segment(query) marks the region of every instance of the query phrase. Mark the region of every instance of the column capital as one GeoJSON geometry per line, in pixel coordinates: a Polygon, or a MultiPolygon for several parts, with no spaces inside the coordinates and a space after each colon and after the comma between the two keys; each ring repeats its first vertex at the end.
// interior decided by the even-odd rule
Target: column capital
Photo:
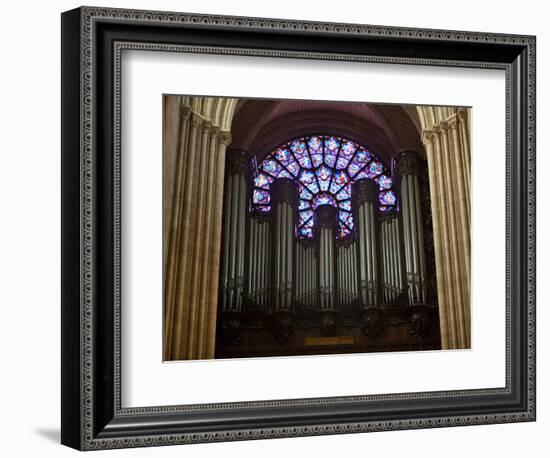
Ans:
{"type": "Polygon", "coordinates": [[[230,132],[221,130],[220,129],[219,134],[220,143],[226,146],[227,146],[231,143],[232,139],[230,132]]]}
{"type": "Polygon", "coordinates": [[[459,114],[454,114],[453,116],[449,117],[449,119],[447,120],[449,128],[453,131],[457,129],[459,120],[458,115],[459,114]]]}
{"type": "Polygon", "coordinates": [[[192,111],[190,107],[186,105],[181,105],[180,108],[180,115],[182,120],[189,120],[190,116],[192,111]]]}
{"type": "Polygon", "coordinates": [[[238,174],[243,173],[247,176],[250,172],[250,168],[251,160],[250,155],[246,151],[238,149],[227,150],[226,159],[226,168],[228,175],[238,174]]]}
{"type": "Polygon", "coordinates": [[[399,176],[410,174],[417,174],[419,167],[419,157],[418,153],[412,150],[405,150],[398,154],[396,159],[397,167],[397,172],[399,176]]]}
{"type": "Polygon", "coordinates": [[[203,121],[203,119],[198,115],[194,112],[191,112],[190,115],[190,120],[192,127],[194,127],[196,128],[202,125],[203,121]]]}
{"type": "Polygon", "coordinates": [[[374,180],[370,179],[361,179],[352,184],[351,196],[352,198],[352,207],[356,210],[365,202],[372,203],[376,208],[378,207],[379,195],[378,197],[379,192],[378,185],[374,180]]]}
{"type": "Polygon", "coordinates": [[[429,129],[425,129],[422,133],[422,142],[424,145],[431,144],[434,142],[434,138],[436,134],[433,130],[429,129]]]}
{"type": "Polygon", "coordinates": [[[292,180],[288,178],[278,178],[272,183],[271,188],[271,199],[274,204],[286,202],[293,208],[296,209],[298,205],[299,197],[299,193],[297,184],[292,180]]]}

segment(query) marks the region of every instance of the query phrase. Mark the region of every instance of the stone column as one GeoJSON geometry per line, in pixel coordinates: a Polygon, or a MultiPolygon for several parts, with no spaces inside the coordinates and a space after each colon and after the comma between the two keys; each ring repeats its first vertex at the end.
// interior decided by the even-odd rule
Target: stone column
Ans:
{"type": "Polygon", "coordinates": [[[320,306],[322,310],[334,310],[337,301],[336,276],[336,244],[337,218],[337,209],[330,205],[321,205],[315,210],[316,224],[316,231],[319,241],[319,288],[320,306]]]}
{"type": "Polygon", "coordinates": [[[469,348],[471,343],[470,292],[470,173],[469,132],[466,110],[461,110],[440,122],[430,130],[424,129],[423,141],[426,147],[429,171],[437,278],[438,300],[439,304],[442,345],[443,349],[469,348]]]}
{"type": "Polygon", "coordinates": [[[415,151],[404,151],[397,156],[397,168],[400,179],[401,201],[401,207],[403,222],[403,231],[405,250],[405,274],[407,293],[409,305],[426,304],[426,270],[420,189],[418,177],[419,157],[415,151]]]}
{"type": "Polygon", "coordinates": [[[378,185],[373,180],[367,179],[356,181],[352,186],[352,205],[354,213],[354,218],[357,231],[358,273],[358,281],[361,299],[364,308],[375,307],[379,307],[378,268],[378,261],[376,227],[379,200],[378,195],[378,185]]]}
{"type": "Polygon", "coordinates": [[[294,300],[294,271],[293,267],[295,252],[295,227],[299,194],[296,183],[289,179],[283,178],[274,181],[271,187],[271,196],[273,216],[273,228],[272,233],[273,245],[273,298],[272,303],[274,311],[290,311],[294,300]]]}
{"type": "Polygon", "coordinates": [[[220,238],[219,234],[222,194],[217,190],[223,186],[223,174],[218,173],[225,163],[225,152],[229,137],[227,133],[223,133],[208,120],[193,111],[190,106],[182,105],[179,126],[178,145],[175,161],[175,171],[173,179],[173,196],[170,215],[166,219],[167,231],[166,267],[164,281],[165,320],[164,325],[164,358],[168,360],[185,359],[207,359],[214,357],[215,328],[219,267],[220,238]]]}

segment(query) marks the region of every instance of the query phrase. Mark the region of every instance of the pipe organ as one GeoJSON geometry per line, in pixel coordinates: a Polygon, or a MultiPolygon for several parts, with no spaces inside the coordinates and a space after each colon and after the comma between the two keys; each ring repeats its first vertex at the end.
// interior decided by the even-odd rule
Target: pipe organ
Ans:
{"type": "Polygon", "coordinates": [[[247,298],[254,303],[261,309],[268,310],[270,303],[270,295],[271,261],[271,235],[269,218],[264,215],[252,215],[249,220],[248,258],[249,262],[248,269],[247,298]]]}
{"type": "Polygon", "coordinates": [[[226,160],[226,174],[224,196],[223,229],[223,257],[221,289],[223,311],[241,311],[243,302],[245,254],[245,228],[247,209],[247,183],[249,178],[250,158],[246,152],[239,150],[232,150],[227,153],[226,160]]]}
{"type": "Polygon", "coordinates": [[[314,310],[317,306],[318,301],[317,296],[318,285],[317,278],[317,255],[316,244],[307,240],[297,242],[296,248],[297,274],[296,287],[297,285],[296,298],[302,309],[314,310]]]}
{"type": "Polygon", "coordinates": [[[357,270],[357,248],[355,240],[352,238],[348,240],[340,240],[338,244],[337,270],[338,274],[338,284],[339,296],[338,301],[341,306],[352,304],[358,300],[358,278],[356,274],[357,270]]]}
{"type": "Polygon", "coordinates": [[[378,251],[377,246],[376,221],[378,209],[378,186],[373,180],[365,179],[354,183],[352,187],[352,202],[357,229],[358,251],[359,262],[358,275],[362,303],[365,308],[379,305],[378,288],[378,251]]]}
{"type": "Polygon", "coordinates": [[[298,202],[298,192],[296,183],[289,179],[284,178],[274,181],[272,189],[273,215],[273,222],[274,284],[273,306],[275,310],[290,310],[293,303],[294,294],[294,253],[296,209],[298,202]]]}
{"type": "Polygon", "coordinates": [[[400,237],[399,220],[396,213],[391,213],[382,217],[380,223],[380,242],[382,254],[381,265],[382,263],[383,291],[383,302],[388,303],[395,302],[400,296],[403,290],[402,259],[400,237]]]}
{"type": "Polygon", "coordinates": [[[313,238],[298,238],[296,229],[299,199],[299,186],[298,181],[287,177],[273,180],[269,193],[270,210],[265,212],[254,211],[250,202],[251,160],[248,154],[239,150],[232,150],[227,155],[223,221],[223,260],[221,268],[220,311],[225,312],[242,312],[248,309],[265,312],[362,310],[366,311],[404,305],[421,305],[427,303],[426,267],[421,189],[418,170],[420,160],[414,151],[406,151],[398,155],[397,170],[399,181],[400,199],[398,209],[381,209],[379,184],[371,178],[363,178],[351,183],[351,210],[354,221],[354,232],[344,237],[338,233],[339,214],[336,206],[323,203],[313,210],[313,238]]]}
{"type": "Polygon", "coordinates": [[[319,240],[319,305],[322,310],[334,309],[336,305],[336,251],[335,246],[336,238],[337,212],[335,207],[328,205],[321,205],[316,209],[317,229],[319,240]]]}
{"type": "Polygon", "coordinates": [[[426,303],[426,269],[421,201],[421,196],[418,175],[419,159],[417,154],[413,151],[404,151],[398,156],[397,165],[400,182],[402,206],[403,234],[406,260],[405,267],[407,292],[409,305],[426,303]]]}

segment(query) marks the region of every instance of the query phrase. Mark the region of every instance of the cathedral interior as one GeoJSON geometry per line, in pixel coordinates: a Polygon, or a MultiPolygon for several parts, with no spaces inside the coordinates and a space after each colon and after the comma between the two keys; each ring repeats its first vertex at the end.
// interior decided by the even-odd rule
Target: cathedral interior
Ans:
{"type": "Polygon", "coordinates": [[[469,108],[439,107],[340,102],[175,96],[164,96],[163,193],[164,305],[164,360],[228,358],[451,349],[470,349],[470,167],[469,108]]]}

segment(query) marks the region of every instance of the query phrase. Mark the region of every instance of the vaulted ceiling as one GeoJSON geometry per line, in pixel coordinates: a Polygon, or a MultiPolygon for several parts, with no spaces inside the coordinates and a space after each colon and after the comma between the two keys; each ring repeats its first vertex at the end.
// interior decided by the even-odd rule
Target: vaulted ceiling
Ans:
{"type": "Polygon", "coordinates": [[[231,127],[232,142],[230,147],[246,150],[261,159],[278,145],[296,136],[319,133],[331,133],[344,136],[366,146],[389,165],[391,161],[391,157],[405,149],[412,149],[424,156],[424,150],[420,135],[420,121],[415,107],[395,105],[320,101],[240,99],[237,105],[231,127]]]}

